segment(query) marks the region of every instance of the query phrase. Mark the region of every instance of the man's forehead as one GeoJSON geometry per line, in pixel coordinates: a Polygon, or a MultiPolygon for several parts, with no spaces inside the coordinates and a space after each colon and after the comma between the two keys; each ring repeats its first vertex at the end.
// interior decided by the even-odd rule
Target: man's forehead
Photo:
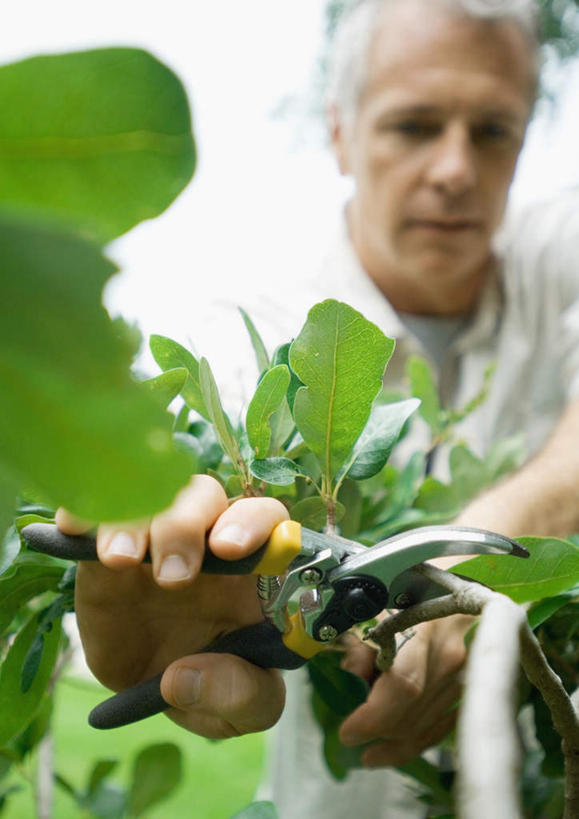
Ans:
{"type": "Polygon", "coordinates": [[[450,79],[453,74],[492,83],[510,85],[513,90],[526,97],[530,97],[533,84],[533,60],[531,50],[524,35],[512,21],[492,22],[459,16],[438,4],[421,0],[408,0],[390,5],[389,10],[379,19],[370,50],[365,93],[393,86],[404,86],[408,88],[417,83],[439,80],[444,83],[445,73],[450,79]]]}

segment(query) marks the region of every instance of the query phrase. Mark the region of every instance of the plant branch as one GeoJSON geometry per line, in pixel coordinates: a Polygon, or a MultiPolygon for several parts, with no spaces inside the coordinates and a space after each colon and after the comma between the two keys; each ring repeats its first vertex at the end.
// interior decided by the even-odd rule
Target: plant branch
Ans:
{"type": "Polygon", "coordinates": [[[482,615],[475,639],[472,644],[466,675],[465,693],[459,723],[458,736],[461,767],[459,782],[460,815],[468,819],[477,819],[491,815],[496,819],[514,819],[522,815],[516,786],[520,751],[516,728],[516,708],[515,697],[519,661],[531,683],[540,691],[552,715],[554,727],[561,736],[566,770],[566,803],[564,819],[579,816],[579,728],[578,709],[549,665],[540,645],[528,625],[524,609],[505,596],[478,584],[427,564],[422,564],[414,569],[449,591],[448,595],[421,603],[392,615],[370,630],[367,636],[381,646],[377,665],[382,671],[390,669],[396,652],[395,635],[419,623],[456,614],[482,615]]]}

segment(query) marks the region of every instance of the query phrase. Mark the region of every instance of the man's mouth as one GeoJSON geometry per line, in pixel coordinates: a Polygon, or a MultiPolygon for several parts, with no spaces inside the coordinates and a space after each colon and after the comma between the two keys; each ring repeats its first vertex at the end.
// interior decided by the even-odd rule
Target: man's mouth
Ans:
{"type": "Polygon", "coordinates": [[[409,223],[411,227],[428,230],[438,231],[443,233],[456,234],[480,229],[482,224],[480,220],[472,219],[464,219],[411,219],[409,223]]]}

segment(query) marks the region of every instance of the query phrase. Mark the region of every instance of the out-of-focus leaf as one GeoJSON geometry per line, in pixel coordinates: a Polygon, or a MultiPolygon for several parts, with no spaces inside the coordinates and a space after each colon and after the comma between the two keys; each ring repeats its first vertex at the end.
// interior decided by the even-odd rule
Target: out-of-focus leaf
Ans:
{"type": "Polygon", "coordinates": [[[87,788],[87,793],[91,795],[118,765],[119,760],[115,758],[107,758],[98,760],[94,763],[88,779],[87,788]]]}
{"type": "Polygon", "coordinates": [[[181,391],[183,397],[189,408],[196,411],[204,417],[210,419],[202,394],[199,371],[199,363],[193,354],[179,343],[165,336],[155,334],[150,337],[149,344],[151,352],[158,366],[165,372],[174,369],[186,369],[188,376],[181,391]]]}
{"type": "Polygon", "coordinates": [[[258,369],[260,374],[270,367],[269,357],[265,345],[252,320],[244,309],[238,307],[249,335],[256,358],[258,369]]]}
{"type": "Polygon", "coordinates": [[[527,560],[508,555],[482,555],[460,564],[452,571],[478,581],[508,596],[518,603],[534,601],[556,596],[566,591],[579,582],[579,547],[568,541],[552,538],[522,537],[517,540],[530,551],[530,556],[527,560]]]}
{"type": "Polygon", "coordinates": [[[14,483],[27,485],[54,507],[61,505],[87,520],[117,520],[141,518],[167,507],[188,477],[185,461],[174,451],[171,438],[172,416],[161,409],[130,376],[131,351],[117,333],[100,301],[103,287],[114,269],[95,246],[77,237],[0,218],[0,256],[2,260],[2,297],[0,301],[0,392],[3,401],[0,416],[0,472],[11,475],[14,483]]]}
{"type": "Polygon", "coordinates": [[[42,660],[32,683],[27,692],[23,693],[21,687],[21,675],[23,663],[36,636],[38,623],[38,618],[35,614],[19,633],[9,650],[0,670],[0,711],[2,718],[0,725],[0,746],[5,744],[19,734],[33,719],[41,704],[45,690],[56,660],[62,632],[60,622],[55,622],[51,630],[45,634],[42,660]]]}
{"type": "Polygon", "coordinates": [[[278,819],[278,814],[274,804],[271,802],[262,801],[253,803],[241,811],[235,814],[231,819],[278,819]]]}
{"type": "Polygon", "coordinates": [[[414,505],[425,512],[430,513],[443,513],[451,517],[457,514],[460,509],[460,504],[456,495],[454,486],[449,486],[440,482],[436,479],[428,476],[419,488],[417,497],[414,505]]]}
{"type": "Polygon", "coordinates": [[[479,493],[487,484],[487,476],[484,462],[482,461],[464,445],[456,445],[451,450],[449,460],[453,489],[461,506],[479,493]]]}
{"type": "Polygon", "coordinates": [[[383,467],[388,459],[395,444],[399,438],[406,421],[419,407],[420,401],[414,398],[395,403],[379,405],[374,408],[366,425],[355,445],[350,466],[346,466],[345,471],[350,478],[357,480],[363,480],[371,477],[379,472],[383,467]]]}
{"type": "Polygon", "coordinates": [[[406,368],[406,373],[410,383],[411,395],[421,400],[419,413],[429,425],[434,436],[438,436],[442,432],[441,417],[441,409],[438,396],[438,391],[432,370],[428,363],[423,358],[416,356],[410,356],[407,361],[406,368]]]}
{"type": "Polygon", "coordinates": [[[189,470],[191,474],[197,474],[203,471],[203,454],[200,443],[192,436],[185,432],[176,432],[172,435],[176,451],[180,453],[186,457],[189,465],[189,470]]]}
{"type": "Polygon", "coordinates": [[[0,607],[0,635],[4,632],[22,606],[34,597],[47,591],[57,591],[59,583],[63,575],[64,570],[58,566],[37,566],[33,564],[23,563],[19,558],[0,579],[0,599],[2,603],[0,607]]]}
{"type": "Polygon", "coordinates": [[[484,459],[488,482],[492,484],[505,475],[517,469],[523,464],[527,454],[523,434],[511,436],[493,445],[487,454],[484,459]]]}
{"type": "Polygon", "coordinates": [[[10,527],[6,532],[4,536],[0,535],[0,577],[6,572],[16,558],[21,548],[20,539],[16,530],[14,527],[10,527]]]}
{"type": "Polygon", "coordinates": [[[180,80],[164,65],[145,51],[132,48],[108,48],[74,53],[39,56],[0,67],[0,105],[4,113],[0,126],[0,208],[56,220],[104,243],[125,232],[138,223],[161,213],[189,182],[195,167],[195,152],[188,103],[180,80]]]}
{"type": "Polygon", "coordinates": [[[155,803],[167,797],[180,783],[182,776],[182,755],[179,747],[172,743],[162,743],[148,746],[141,751],[135,760],[129,797],[129,807],[130,815],[135,817],[140,816],[155,803]]]}
{"type": "MultiPolygon", "coordinates": [[[[291,518],[299,522],[304,526],[310,529],[321,531],[325,526],[327,522],[328,512],[328,508],[320,496],[313,496],[299,501],[293,505],[290,511],[291,518]]],[[[339,502],[335,502],[335,518],[336,522],[340,522],[345,513],[345,507],[339,502]]]]}
{"type": "Polygon", "coordinates": [[[186,368],[176,368],[166,371],[158,376],[146,380],[142,382],[144,387],[155,399],[162,408],[166,409],[174,399],[182,390],[188,375],[186,368]]]}
{"type": "Polygon", "coordinates": [[[272,435],[270,424],[271,417],[280,407],[285,398],[290,381],[290,374],[286,365],[278,365],[265,373],[258,386],[248,408],[246,420],[246,429],[250,445],[254,449],[256,458],[260,459],[266,458],[269,452],[272,435]]]}
{"type": "Polygon", "coordinates": [[[358,676],[339,667],[344,655],[340,652],[328,650],[320,652],[307,663],[307,670],[311,681],[316,691],[330,709],[339,716],[345,717],[365,701],[369,690],[367,683],[358,676]]]}
{"type": "Polygon", "coordinates": [[[293,407],[294,419],[299,431],[310,448],[319,459],[327,479],[333,479],[350,454],[354,444],[367,422],[373,402],[381,389],[383,373],[394,348],[394,341],[386,337],[377,327],[348,305],[329,299],[310,309],[306,323],[290,348],[290,366],[305,386],[298,388],[293,407]]]}
{"type": "Polygon", "coordinates": [[[273,485],[286,486],[294,483],[296,477],[304,475],[303,469],[293,461],[289,459],[281,457],[261,459],[254,459],[250,465],[250,469],[253,475],[257,478],[273,485]]]}

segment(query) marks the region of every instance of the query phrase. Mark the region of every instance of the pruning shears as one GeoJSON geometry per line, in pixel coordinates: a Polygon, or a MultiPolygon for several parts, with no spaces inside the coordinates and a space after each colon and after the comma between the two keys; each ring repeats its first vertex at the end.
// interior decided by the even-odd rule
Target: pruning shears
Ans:
{"type": "MultiPolygon", "coordinates": [[[[528,558],[529,552],[515,541],[491,531],[459,526],[429,526],[416,528],[388,538],[370,548],[336,535],[323,534],[307,529],[295,521],[285,521],[274,529],[268,541],[252,555],[233,561],[218,559],[206,545],[202,569],[203,573],[233,575],[256,574],[264,621],[221,636],[205,648],[204,652],[229,653],[237,655],[263,668],[295,669],[303,665],[337,637],[356,624],[372,619],[386,608],[404,609],[419,602],[446,594],[446,590],[412,569],[421,562],[443,556],[479,554],[507,554],[528,558]]],[[[161,673],[107,699],[91,712],[88,722],[96,729],[114,728],[140,720],[169,708],[160,691],[161,673]]],[[[91,536],[70,536],[62,534],[54,524],[34,523],[23,527],[22,535],[32,549],[60,558],[78,561],[97,560],[96,539],[91,536]]]]}

